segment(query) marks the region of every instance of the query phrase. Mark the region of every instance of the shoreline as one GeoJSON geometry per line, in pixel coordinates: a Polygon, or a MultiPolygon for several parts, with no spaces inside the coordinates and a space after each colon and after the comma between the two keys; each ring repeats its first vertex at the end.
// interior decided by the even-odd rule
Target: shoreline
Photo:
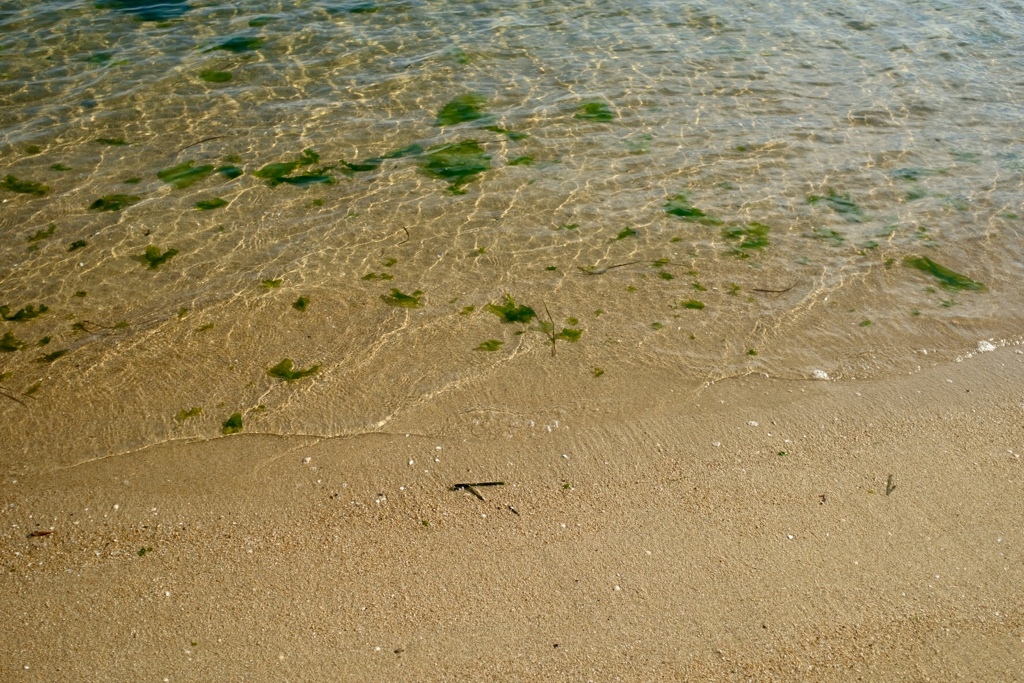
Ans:
{"type": "Polygon", "coordinates": [[[479,389],[442,397],[395,422],[395,434],[327,439],[241,435],[202,443],[174,444],[3,481],[2,672],[14,680],[142,678],[281,680],[521,680],[525,675],[558,680],[850,680],[852,674],[871,680],[1020,680],[1024,665],[1021,458],[1024,448],[1024,353],[1009,346],[954,363],[884,380],[829,382],[773,380],[751,375],[693,391],[641,374],[621,381],[619,398],[589,401],[584,387],[561,404],[555,370],[498,394],[479,389]],[[505,486],[482,489],[486,502],[450,488],[455,482],[505,480],[505,486]]]}

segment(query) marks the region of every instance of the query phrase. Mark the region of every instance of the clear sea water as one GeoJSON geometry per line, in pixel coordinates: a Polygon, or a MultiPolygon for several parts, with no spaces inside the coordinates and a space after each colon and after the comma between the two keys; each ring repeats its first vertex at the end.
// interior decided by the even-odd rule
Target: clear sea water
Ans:
{"type": "Polygon", "coordinates": [[[790,380],[883,377],[963,356],[983,342],[1019,342],[1024,308],[1024,3],[1009,0],[817,2],[543,1],[50,2],[6,1],[0,4],[0,212],[0,410],[4,450],[14,457],[48,449],[70,463],[171,440],[218,437],[235,412],[248,432],[339,435],[384,429],[397,415],[447,392],[513,378],[551,361],[578,380],[577,393],[643,366],[698,384],[753,372],[790,380]],[[267,373],[285,359],[311,374],[288,381],[267,373]],[[527,321],[503,323],[500,306],[527,321]]]}

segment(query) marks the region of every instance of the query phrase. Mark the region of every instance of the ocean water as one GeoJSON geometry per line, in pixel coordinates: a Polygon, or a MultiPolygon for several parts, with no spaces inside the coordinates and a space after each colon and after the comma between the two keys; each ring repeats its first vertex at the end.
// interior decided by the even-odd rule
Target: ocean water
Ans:
{"type": "Polygon", "coordinates": [[[962,357],[980,343],[1019,343],[1024,315],[1024,3],[1012,1],[720,2],[448,2],[433,0],[250,2],[8,2],[0,4],[0,302],[0,416],[8,467],[44,450],[65,465],[173,440],[216,438],[240,421],[244,432],[341,435],[386,429],[395,417],[440,395],[537,370],[550,358],[583,394],[640,366],[699,384],[750,373],[795,380],[883,377],[962,357]]]}

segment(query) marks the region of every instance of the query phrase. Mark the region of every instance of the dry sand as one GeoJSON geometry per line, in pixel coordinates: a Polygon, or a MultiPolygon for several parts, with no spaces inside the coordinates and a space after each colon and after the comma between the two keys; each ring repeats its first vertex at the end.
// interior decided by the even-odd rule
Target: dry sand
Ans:
{"type": "Polygon", "coordinates": [[[1024,681],[1024,353],[1008,347],[912,375],[875,381],[780,381],[752,375],[699,388],[663,372],[643,372],[573,384],[553,362],[446,395],[388,425],[386,433],[331,439],[242,434],[200,443],[174,443],[76,464],[50,462],[44,452],[30,465],[1,454],[0,681],[713,681],[717,680],[1024,681]],[[480,489],[486,501],[449,488],[457,482],[497,480],[507,485],[480,489]]]}

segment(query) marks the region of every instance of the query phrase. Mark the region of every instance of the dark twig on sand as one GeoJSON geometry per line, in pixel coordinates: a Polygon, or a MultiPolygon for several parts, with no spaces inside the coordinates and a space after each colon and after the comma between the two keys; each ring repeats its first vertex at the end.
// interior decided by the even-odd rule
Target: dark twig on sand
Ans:
{"type": "Polygon", "coordinates": [[[640,261],[635,261],[624,263],[611,265],[602,269],[599,269],[594,266],[584,267],[586,266],[579,266],[578,269],[582,272],[589,275],[601,275],[613,269],[619,268],[640,263],[640,261]]]}
{"type": "Polygon", "coordinates": [[[751,291],[763,293],[784,293],[789,291],[794,288],[796,283],[784,289],[778,290],[773,289],[757,288],[752,288],[751,291]]]}
{"type": "Polygon", "coordinates": [[[223,138],[228,137],[227,135],[220,135],[216,136],[208,137],[179,149],[175,154],[179,153],[184,150],[201,144],[205,142],[223,138]]]}
{"type": "Polygon", "coordinates": [[[556,355],[556,336],[553,320],[545,300],[544,307],[549,320],[550,328],[548,331],[548,335],[552,346],[552,357],[556,355]]]}
{"type": "Polygon", "coordinates": [[[23,401],[16,397],[4,391],[0,391],[0,396],[3,396],[23,406],[27,406],[23,401]]]}
{"type": "Polygon", "coordinates": [[[465,490],[471,493],[481,501],[485,501],[485,499],[477,489],[479,487],[503,486],[506,483],[502,481],[491,481],[489,482],[465,483],[460,483],[454,484],[450,489],[454,491],[459,490],[465,490]]]}

